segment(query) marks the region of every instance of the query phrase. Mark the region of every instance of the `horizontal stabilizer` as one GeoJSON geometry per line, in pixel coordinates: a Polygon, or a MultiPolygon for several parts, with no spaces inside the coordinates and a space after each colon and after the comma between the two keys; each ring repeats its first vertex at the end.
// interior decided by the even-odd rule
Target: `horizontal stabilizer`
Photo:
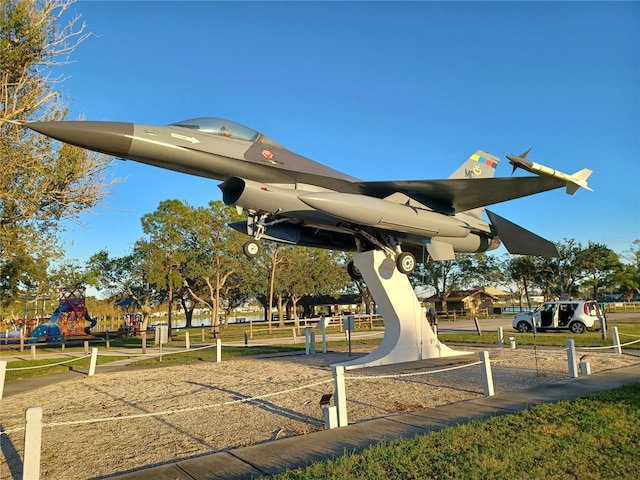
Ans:
{"type": "Polygon", "coordinates": [[[488,210],[485,210],[500,239],[510,254],[517,254],[548,257],[560,257],[557,247],[551,242],[525,229],[502,217],[488,210]]]}

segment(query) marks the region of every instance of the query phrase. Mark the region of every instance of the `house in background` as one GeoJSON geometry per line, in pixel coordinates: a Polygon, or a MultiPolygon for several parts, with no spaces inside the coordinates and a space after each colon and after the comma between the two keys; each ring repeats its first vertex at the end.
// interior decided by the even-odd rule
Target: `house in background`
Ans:
{"type": "Polygon", "coordinates": [[[494,287],[482,287],[463,291],[453,294],[446,298],[446,310],[441,299],[435,296],[419,299],[425,304],[432,304],[438,312],[454,311],[458,314],[462,314],[473,311],[475,307],[478,314],[493,314],[495,303],[512,296],[512,294],[494,287]]]}

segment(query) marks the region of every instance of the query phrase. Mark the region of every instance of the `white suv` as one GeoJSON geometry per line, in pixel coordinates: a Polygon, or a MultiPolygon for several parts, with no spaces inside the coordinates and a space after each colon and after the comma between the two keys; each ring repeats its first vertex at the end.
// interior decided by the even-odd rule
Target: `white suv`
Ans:
{"type": "Polygon", "coordinates": [[[513,324],[513,328],[523,333],[533,331],[533,321],[538,331],[551,330],[569,330],[576,334],[584,333],[586,329],[593,330],[598,330],[602,324],[601,320],[603,315],[597,303],[593,300],[562,300],[560,301],[549,301],[542,304],[537,307],[531,312],[520,313],[514,317],[513,324]]]}

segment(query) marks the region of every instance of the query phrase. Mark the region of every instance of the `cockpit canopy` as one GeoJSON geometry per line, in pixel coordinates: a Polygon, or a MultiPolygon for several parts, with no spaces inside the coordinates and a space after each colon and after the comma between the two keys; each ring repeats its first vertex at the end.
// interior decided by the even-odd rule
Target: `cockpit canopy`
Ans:
{"type": "Polygon", "coordinates": [[[218,118],[204,117],[177,122],[170,125],[197,130],[208,133],[212,133],[218,135],[243,140],[256,141],[259,136],[259,132],[235,122],[218,118]]]}

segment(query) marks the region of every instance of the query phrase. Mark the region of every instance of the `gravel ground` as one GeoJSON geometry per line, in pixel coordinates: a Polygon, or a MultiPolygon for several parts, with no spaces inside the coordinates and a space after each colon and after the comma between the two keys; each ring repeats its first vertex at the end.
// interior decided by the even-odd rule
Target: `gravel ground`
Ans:
{"type": "MultiPolygon", "coordinates": [[[[103,478],[113,473],[307,433],[323,429],[322,412],[318,402],[322,394],[332,392],[330,364],[348,360],[346,353],[330,353],[325,355],[235,359],[223,362],[103,373],[51,385],[34,391],[17,394],[3,400],[0,422],[3,431],[11,433],[1,435],[0,480],[21,478],[24,414],[29,406],[42,406],[44,419],[41,466],[41,478],[63,480],[103,478]]],[[[482,396],[482,386],[479,366],[429,374],[407,375],[390,378],[363,379],[362,376],[427,372],[412,365],[412,370],[401,370],[396,366],[390,368],[347,372],[346,382],[349,422],[353,423],[400,412],[414,411],[482,396]]],[[[567,377],[566,352],[538,349],[537,357],[530,349],[500,349],[489,349],[496,393],[518,390],[567,377]]],[[[606,353],[588,353],[592,373],[640,362],[639,358],[606,353]]],[[[471,355],[469,361],[477,361],[478,355],[471,355]]],[[[465,346],[463,350],[478,351],[465,346]]]]}

